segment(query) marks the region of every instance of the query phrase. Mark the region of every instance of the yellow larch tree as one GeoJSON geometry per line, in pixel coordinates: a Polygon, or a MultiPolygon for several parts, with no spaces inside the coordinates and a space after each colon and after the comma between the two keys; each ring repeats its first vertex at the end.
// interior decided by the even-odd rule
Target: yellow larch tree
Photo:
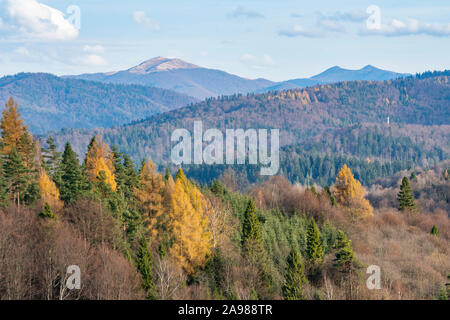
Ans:
{"type": "Polygon", "coordinates": [[[60,194],[55,184],[48,175],[43,169],[39,177],[39,188],[41,195],[41,197],[44,203],[46,202],[50,205],[52,209],[57,211],[61,209],[64,203],[60,199],[60,194]]]}
{"type": "Polygon", "coordinates": [[[337,174],[336,181],[332,188],[333,194],[338,204],[348,209],[352,215],[362,218],[368,217],[373,215],[373,208],[370,203],[365,197],[365,191],[360,182],[354,178],[353,174],[350,169],[344,163],[344,165],[337,174]]]}
{"type": "Polygon", "coordinates": [[[169,213],[168,225],[173,243],[170,249],[170,253],[184,269],[187,273],[191,273],[198,267],[203,266],[212,247],[212,234],[209,225],[208,217],[204,210],[203,202],[204,200],[203,196],[199,190],[187,180],[182,171],[178,173],[171,199],[171,209],[169,213]]]}
{"type": "Polygon", "coordinates": [[[87,175],[90,180],[94,182],[98,181],[99,174],[102,170],[105,175],[105,183],[109,184],[113,190],[117,190],[117,184],[115,180],[114,172],[114,168],[112,158],[113,156],[107,144],[103,142],[103,141],[100,135],[98,135],[92,139],[90,144],[88,148],[88,152],[86,156],[85,163],[87,175]]]}
{"type": "Polygon", "coordinates": [[[163,209],[163,197],[164,183],[162,175],[156,172],[156,167],[152,160],[149,158],[142,168],[139,177],[139,185],[133,190],[136,197],[139,210],[141,212],[146,229],[152,237],[156,237],[158,233],[158,226],[162,217],[163,209]]]}
{"type": "Polygon", "coordinates": [[[11,97],[5,107],[3,111],[0,125],[1,131],[1,150],[3,154],[9,154],[13,148],[17,149],[20,142],[24,133],[23,121],[20,117],[20,112],[19,112],[17,103],[11,97]]]}

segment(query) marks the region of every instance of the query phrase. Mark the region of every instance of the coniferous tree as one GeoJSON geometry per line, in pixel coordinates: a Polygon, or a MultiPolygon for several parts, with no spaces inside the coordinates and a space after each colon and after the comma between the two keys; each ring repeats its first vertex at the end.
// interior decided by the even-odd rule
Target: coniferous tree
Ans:
{"type": "Polygon", "coordinates": [[[440,235],[440,233],[437,227],[435,226],[437,225],[433,225],[432,230],[431,228],[430,234],[435,235],[433,236],[439,237],[440,235]]]}
{"type": "Polygon", "coordinates": [[[52,211],[50,206],[46,201],[43,209],[39,214],[39,216],[43,218],[56,219],[56,216],[52,211]]]}
{"type": "Polygon", "coordinates": [[[75,200],[85,193],[90,187],[86,177],[81,169],[76,153],[72,149],[70,143],[67,142],[65,148],[62,159],[61,166],[61,178],[60,185],[56,187],[58,187],[60,191],[60,197],[65,203],[69,203],[75,200]]]}
{"type": "Polygon", "coordinates": [[[260,225],[260,221],[258,219],[254,202],[250,199],[244,214],[244,219],[243,223],[242,236],[241,244],[244,252],[252,260],[258,259],[264,249],[263,242],[260,225]]]}
{"type": "Polygon", "coordinates": [[[61,177],[60,165],[61,161],[61,157],[62,153],[57,151],[56,145],[52,136],[50,136],[46,141],[47,147],[42,147],[42,166],[46,171],[52,179],[54,181],[60,181],[61,177]]]}
{"type": "Polygon", "coordinates": [[[14,146],[8,155],[4,164],[4,172],[6,183],[7,188],[7,192],[12,195],[13,202],[20,206],[20,200],[27,188],[29,182],[27,172],[28,174],[28,170],[23,161],[21,157],[14,146]]]}
{"type": "Polygon", "coordinates": [[[271,279],[268,270],[266,253],[262,236],[260,222],[256,213],[256,208],[253,200],[249,200],[244,216],[241,245],[244,258],[248,260],[250,264],[254,266],[258,269],[260,278],[261,278],[263,285],[259,293],[266,296],[270,293],[267,292],[270,288],[271,279]]]}
{"type": "Polygon", "coordinates": [[[364,198],[364,189],[359,181],[354,178],[353,174],[350,169],[344,164],[342,168],[339,171],[336,177],[336,182],[333,187],[333,195],[336,199],[336,202],[342,206],[348,209],[351,214],[358,217],[364,218],[373,215],[373,208],[370,204],[368,200],[364,198]]]}
{"type": "Polygon", "coordinates": [[[210,229],[208,218],[204,210],[204,200],[203,196],[197,188],[192,183],[188,181],[181,168],[178,173],[171,199],[171,203],[168,212],[168,229],[170,233],[172,245],[170,249],[170,253],[178,262],[188,274],[192,274],[196,268],[204,266],[206,258],[211,251],[212,245],[212,233],[210,229]]]}
{"type": "Polygon", "coordinates": [[[398,209],[400,210],[398,211],[406,211],[404,210],[415,211],[416,209],[416,205],[415,205],[413,192],[409,182],[409,179],[407,177],[403,177],[399,192],[397,198],[399,205],[398,209]]]}
{"type": "Polygon", "coordinates": [[[142,279],[142,283],[143,287],[146,292],[148,299],[156,299],[156,293],[154,280],[152,266],[153,266],[152,255],[151,251],[149,250],[147,242],[144,236],[140,239],[140,244],[136,254],[136,261],[137,267],[141,275],[142,279]]]}
{"type": "Polygon", "coordinates": [[[150,157],[141,170],[139,178],[139,185],[134,190],[138,208],[142,215],[144,226],[149,233],[154,237],[158,235],[158,225],[161,219],[163,212],[163,208],[162,204],[163,200],[163,195],[164,183],[163,178],[160,174],[156,172],[156,167],[150,157]]]}
{"type": "Polygon", "coordinates": [[[164,180],[167,181],[168,181],[171,176],[171,173],[169,168],[167,166],[165,170],[164,180]]]}
{"type": "Polygon", "coordinates": [[[7,187],[7,181],[4,172],[4,164],[3,157],[0,156],[0,206],[4,204],[6,204],[8,198],[7,187]]]}
{"type": "Polygon", "coordinates": [[[0,141],[1,153],[4,154],[9,154],[12,150],[14,148],[18,149],[18,145],[23,135],[24,131],[23,122],[20,116],[17,103],[11,97],[6,104],[5,108],[2,113],[2,117],[0,121],[1,137],[0,141]]]}
{"type": "Polygon", "coordinates": [[[321,266],[323,262],[323,255],[324,255],[322,243],[320,237],[320,233],[315,220],[311,218],[307,229],[306,250],[306,254],[309,265],[313,270],[321,266]]]}
{"type": "Polygon", "coordinates": [[[110,185],[113,190],[116,191],[117,185],[115,178],[113,160],[114,157],[106,143],[104,143],[100,135],[98,135],[91,139],[85,159],[84,165],[86,170],[86,173],[90,181],[94,183],[98,181],[97,178],[99,175],[100,171],[104,171],[105,182],[110,185]]]}
{"type": "Polygon", "coordinates": [[[342,230],[338,230],[337,240],[334,248],[336,251],[334,262],[334,267],[343,272],[348,272],[352,271],[355,265],[356,261],[355,255],[353,249],[351,245],[351,240],[348,240],[346,234],[342,230]]]}
{"type": "Polygon", "coordinates": [[[296,249],[292,249],[287,259],[286,272],[285,279],[285,283],[282,289],[283,295],[286,300],[301,300],[305,299],[304,287],[308,282],[304,272],[304,267],[302,263],[300,255],[296,249]]]}

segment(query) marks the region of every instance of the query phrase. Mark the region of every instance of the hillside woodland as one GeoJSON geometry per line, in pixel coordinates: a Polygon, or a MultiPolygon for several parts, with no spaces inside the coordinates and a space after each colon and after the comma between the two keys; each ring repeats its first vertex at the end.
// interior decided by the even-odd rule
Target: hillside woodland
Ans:
{"type": "MultiPolygon", "coordinates": [[[[449,299],[444,286],[449,273],[450,223],[448,216],[449,162],[440,162],[431,169],[398,169],[397,174],[380,178],[368,188],[363,187],[345,161],[335,163],[336,173],[331,184],[322,187],[289,182],[284,176],[275,176],[250,186],[245,194],[237,191],[234,178],[228,171],[210,184],[200,184],[189,178],[181,168],[159,172],[153,161],[148,157],[137,167],[130,156],[108,142],[119,129],[105,131],[108,140],[100,135],[92,135],[80,158],[68,140],[61,153],[51,136],[42,143],[31,134],[21,118],[18,104],[11,98],[2,112],[0,148],[0,230],[0,299],[334,299],[449,299]],[[69,291],[65,285],[68,265],[78,265],[81,271],[81,289],[69,291]],[[366,285],[368,265],[378,265],[381,271],[381,289],[369,290],[366,285]]],[[[413,117],[412,111],[402,106],[396,117],[418,124],[444,124],[449,108],[438,107],[439,93],[427,100],[437,111],[428,114],[425,101],[420,100],[414,93],[420,90],[413,79],[400,81],[396,90],[381,84],[366,84],[365,100],[374,101],[369,88],[384,90],[390,102],[406,98],[404,87],[411,102],[424,108],[424,112],[413,117]]],[[[302,96],[333,99],[332,90],[343,90],[364,84],[354,83],[295,92],[294,98],[278,98],[273,93],[266,113],[253,114],[252,125],[259,118],[264,122],[273,107],[300,115],[325,106],[323,102],[301,103],[302,96]]],[[[124,126],[126,134],[120,135],[123,148],[126,141],[141,141],[153,135],[163,135],[156,125],[177,114],[170,113],[160,118],[153,118],[137,125],[138,132],[124,126]]],[[[253,109],[258,104],[259,96],[235,97],[218,115],[216,124],[230,119],[225,111],[253,109]]],[[[340,124],[350,120],[352,113],[344,111],[341,117],[319,112],[309,120],[316,125],[326,119],[340,124]]],[[[425,79],[421,85],[434,87],[441,94],[448,94],[447,80],[425,79]]],[[[218,100],[211,100],[196,106],[218,111],[218,100]]],[[[380,117],[369,109],[361,116],[367,120],[380,117]]],[[[297,119],[298,128],[287,142],[306,130],[297,119]]],[[[343,143],[343,148],[352,148],[352,143],[343,143]]],[[[357,108],[357,102],[353,101],[348,108],[357,108]]],[[[419,141],[411,140],[411,149],[419,141]]],[[[403,155],[393,153],[400,161],[403,155]]],[[[434,154],[423,156],[436,159],[434,154]]]]}

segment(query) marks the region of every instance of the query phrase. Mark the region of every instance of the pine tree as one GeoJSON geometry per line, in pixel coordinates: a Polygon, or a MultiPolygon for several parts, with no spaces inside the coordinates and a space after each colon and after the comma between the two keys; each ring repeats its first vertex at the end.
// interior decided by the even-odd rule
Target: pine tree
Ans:
{"type": "Polygon", "coordinates": [[[0,156],[0,206],[6,204],[8,198],[7,187],[7,181],[4,172],[4,164],[3,157],[0,156]]]}
{"type": "Polygon", "coordinates": [[[88,182],[86,177],[82,171],[76,154],[72,149],[70,143],[66,142],[65,148],[62,159],[61,166],[61,178],[60,185],[56,187],[58,187],[60,191],[60,197],[65,203],[69,203],[75,200],[81,196],[89,190],[90,188],[89,182],[88,182]]]}
{"type": "Polygon", "coordinates": [[[262,244],[262,238],[260,226],[260,223],[256,214],[256,210],[254,202],[251,200],[249,200],[246,210],[244,214],[244,218],[241,244],[244,249],[246,245],[251,242],[254,243],[262,244]]]}
{"type": "Polygon", "coordinates": [[[355,255],[353,249],[351,245],[351,240],[348,240],[346,234],[342,230],[338,230],[337,240],[334,248],[336,251],[334,262],[334,267],[343,272],[348,272],[352,271],[355,265],[356,261],[355,255]]]}
{"type": "Polygon", "coordinates": [[[442,300],[447,301],[449,299],[448,292],[448,291],[445,286],[441,286],[439,293],[438,300],[442,300]]]}
{"type": "Polygon", "coordinates": [[[314,268],[320,266],[323,262],[323,255],[324,255],[322,243],[320,237],[320,233],[315,220],[311,218],[307,229],[306,250],[306,254],[308,261],[309,265],[314,268]]]}
{"type": "Polygon", "coordinates": [[[139,177],[135,169],[134,164],[128,154],[123,156],[124,160],[124,164],[123,162],[125,177],[126,175],[125,184],[126,188],[125,189],[125,196],[126,198],[130,198],[133,194],[133,192],[134,188],[138,185],[139,177]]]}
{"type": "Polygon", "coordinates": [[[39,213],[39,216],[43,218],[56,219],[56,216],[52,211],[50,206],[46,201],[43,209],[44,210],[39,213]]]}
{"type": "Polygon", "coordinates": [[[147,242],[144,236],[141,239],[139,247],[136,254],[136,264],[142,278],[142,284],[145,291],[147,295],[147,299],[156,299],[156,293],[154,280],[152,266],[153,266],[152,255],[151,251],[149,250],[147,242]]]}
{"type": "Polygon", "coordinates": [[[12,196],[14,204],[15,202],[19,207],[21,198],[27,189],[29,182],[28,170],[23,161],[21,156],[17,151],[15,147],[13,147],[8,155],[4,164],[4,172],[7,188],[7,192],[12,196]]]}
{"type": "Polygon", "coordinates": [[[399,192],[397,198],[399,205],[398,209],[400,210],[398,211],[406,211],[404,210],[415,211],[416,209],[416,205],[415,205],[413,192],[409,182],[409,179],[407,177],[403,177],[399,192]]]}
{"type": "Polygon", "coordinates": [[[304,272],[304,267],[301,261],[301,257],[297,250],[292,249],[287,259],[286,273],[285,278],[285,283],[282,289],[283,295],[286,300],[301,300],[305,299],[304,287],[308,282],[304,272]]]}
{"type": "Polygon", "coordinates": [[[57,151],[56,145],[52,136],[50,136],[46,141],[47,147],[42,149],[42,158],[43,156],[42,165],[43,167],[54,181],[60,179],[60,175],[58,173],[58,168],[60,167],[61,157],[62,153],[57,151]]]}
{"type": "Polygon", "coordinates": [[[169,168],[167,166],[166,168],[164,178],[165,181],[168,181],[171,176],[171,173],[169,168]]]}
{"type": "Polygon", "coordinates": [[[440,236],[440,233],[436,226],[437,225],[433,225],[432,230],[431,228],[430,234],[435,236],[438,237],[440,236]]]}
{"type": "Polygon", "coordinates": [[[248,261],[252,265],[258,268],[259,273],[264,285],[268,288],[270,285],[270,277],[268,272],[266,259],[267,259],[259,220],[256,213],[256,209],[253,200],[249,200],[244,216],[241,245],[243,255],[248,261]]]}

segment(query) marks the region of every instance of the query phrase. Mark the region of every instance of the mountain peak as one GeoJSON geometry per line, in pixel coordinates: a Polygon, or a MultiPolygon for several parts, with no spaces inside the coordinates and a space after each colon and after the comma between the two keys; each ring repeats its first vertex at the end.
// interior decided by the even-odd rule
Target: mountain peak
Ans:
{"type": "Polygon", "coordinates": [[[137,74],[146,74],[156,72],[160,72],[179,69],[187,69],[200,68],[195,65],[176,58],[172,59],[159,56],[154,58],[147,60],[136,66],[128,70],[129,72],[137,74]]]}
{"type": "Polygon", "coordinates": [[[370,65],[367,65],[360,70],[367,70],[365,71],[370,70],[379,70],[379,69],[369,64],[370,65]]]}

